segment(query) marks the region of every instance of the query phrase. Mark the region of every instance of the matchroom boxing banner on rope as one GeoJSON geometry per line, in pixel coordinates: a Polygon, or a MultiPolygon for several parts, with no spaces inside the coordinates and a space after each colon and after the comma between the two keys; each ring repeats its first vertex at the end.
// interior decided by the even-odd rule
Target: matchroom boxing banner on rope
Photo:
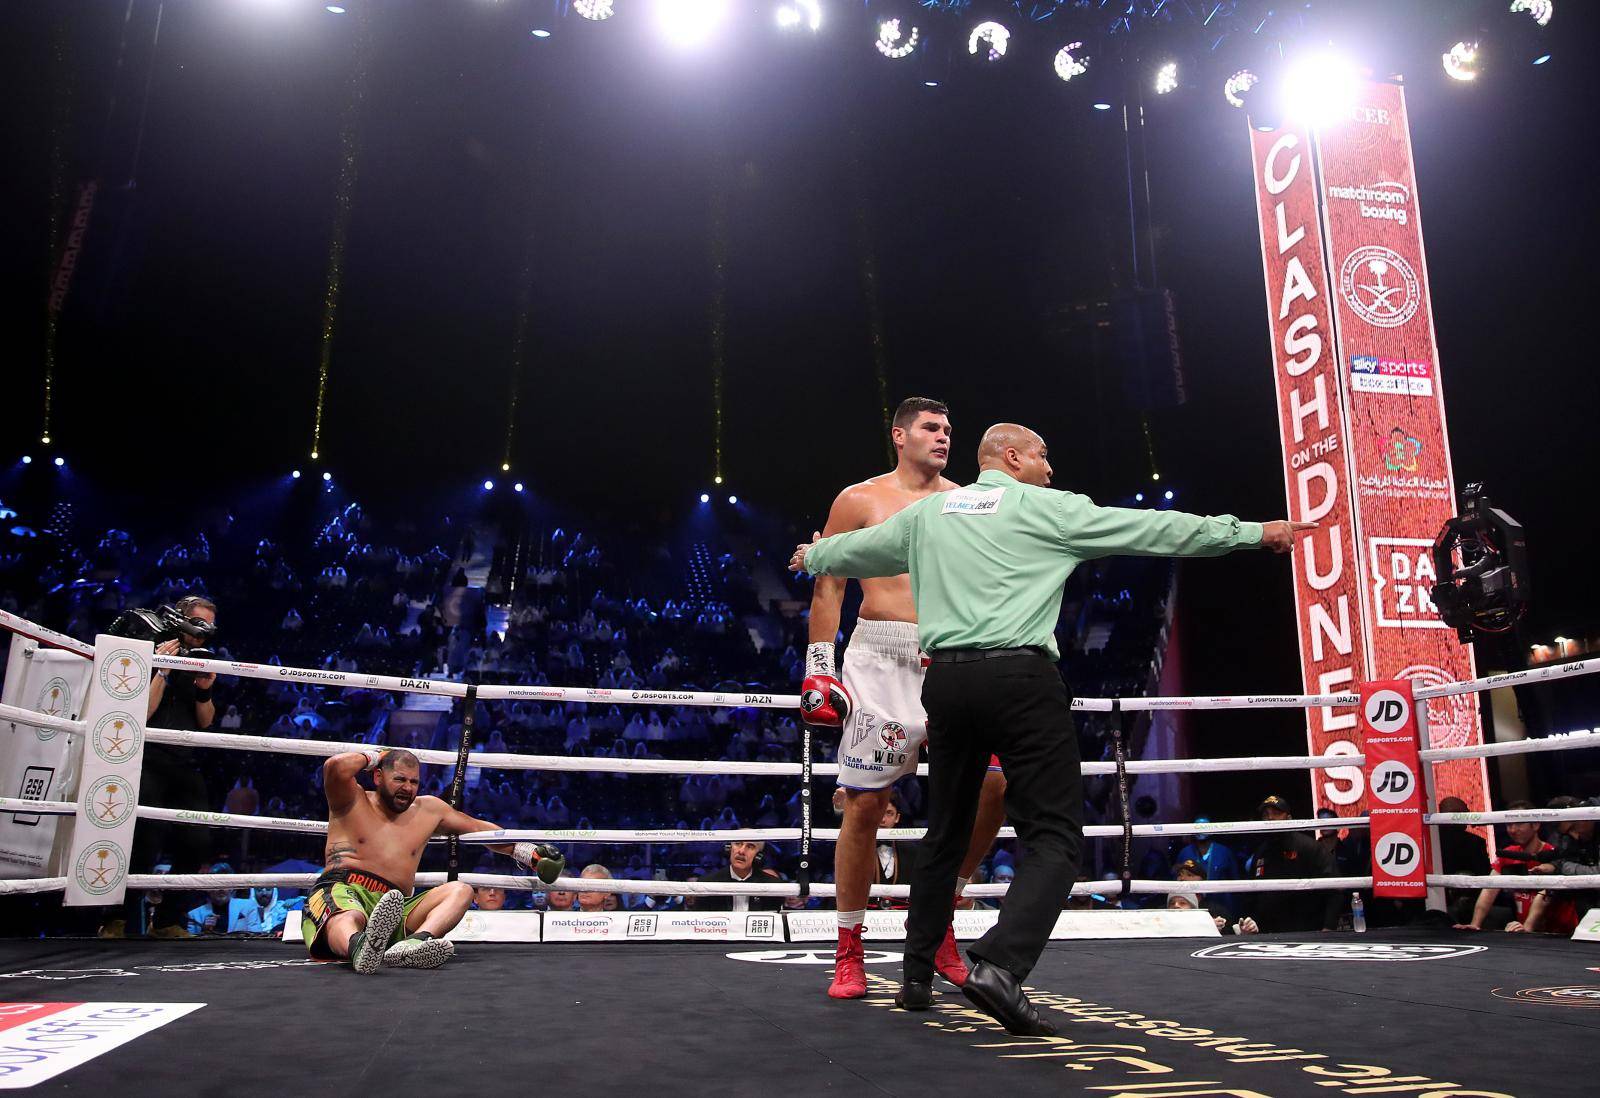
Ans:
{"type": "MultiPolygon", "coordinates": [[[[1351,487],[1349,432],[1342,405],[1339,361],[1333,333],[1309,131],[1287,128],[1264,132],[1250,128],[1289,517],[1320,524],[1301,541],[1293,557],[1299,646],[1306,692],[1321,694],[1349,691],[1371,676],[1360,634],[1362,586],[1351,487]]],[[[1351,709],[1306,709],[1310,750],[1316,754],[1357,754],[1356,715],[1351,709]]],[[[1315,803],[1346,815],[1358,814],[1366,785],[1359,765],[1311,772],[1315,803]]]]}
{"type": "MultiPolygon", "coordinates": [[[[1475,675],[1470,653],[1439,620],[1430,599],[1432,539],[1454,509],[1454,494],[1403,95],[1396,84],[1363,84],[1358,103],[1343,119],[1321,129],[1250,129],[1290,516],[1320,523],[1295,556],[1295,583],[1304,688],[1326,694],[1373,678],[1404,678],[1426,685],[1475,675]]],[[[1429,701],[1429,747],[1478,743],[1482,737],[1473,698],[1466,696],[1429,701]]],[[[1314,804],[1346,815],[1360,814],[1367,805],[1366,781],[1359,767],[1332,769],[1312,777],[1314,804]]],[[[1338,710],[1308,710],[1308,740],[1314,754],[1357,754],[1355,713],[1338,710]]],[[[1463,760],[1436,768],[1438,796],[1459,795],[1475,811],[1487,804],[1483,761],[1463,760]]]]}
{"type": "MultiPolygon", "coordinates": [[[[1440,619],[1429,595],[1435,579],[1430,546],[1443,523],[1455,513],[1455,491],[1405,100],[1399,84],[1363,83],[1355,106],[1342,120],[1316,131],[1327,267],[1333,284],[1339,365],[1344,377],[1356,519],[1366,591],[1363,633],[1372,678],[1405,678],[1422,687],[1476,677],[1472,653],[1440,619]]],[[[1458,747],[1482,742],[1475,694],[1428,700],[1427,747],[1458,747]]],[[[1486,767],[1483,759],[1453,760],[1433,768],[1435,797],[1458,796],[1475,812],[1487,807],[1486,767]]]]}

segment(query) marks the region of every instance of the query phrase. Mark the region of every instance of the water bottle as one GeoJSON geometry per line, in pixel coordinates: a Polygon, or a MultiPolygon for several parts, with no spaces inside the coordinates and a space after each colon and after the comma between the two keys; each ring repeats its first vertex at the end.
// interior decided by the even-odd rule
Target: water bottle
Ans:
{"type": "Polygon", "coordinates": [[[1359,892],[1352,892],[1352,926],[1355,933],[1365,933],[1367,929],[1362,898],[1359,892]]]}

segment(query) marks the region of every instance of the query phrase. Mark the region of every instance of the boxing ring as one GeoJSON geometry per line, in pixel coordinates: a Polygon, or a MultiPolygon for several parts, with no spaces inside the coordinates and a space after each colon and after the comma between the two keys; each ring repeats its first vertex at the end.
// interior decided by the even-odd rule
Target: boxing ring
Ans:
{"type": "MultiPolygon", "coordinates": [[[[1157,938],[1101,937],[1069,925],[1029,978],[1037,1005],[1062,1031],[1058,1038],[1013,1038],[946,987],[929,1015],[903,1015],[892,1006],[899,973],[898,942],[868,939],[869,996],[861,1002],[832,1002],[823,993],[832,950],[798,930],[794,913],[694,913],[682,935],[623,911],[586,941],[576,912],[547,916],[533,940],[466,945],[444,969],[354,979],[347,966],[310,961],[298,940],[0,940],[0,1086],[182,1088],[204,1083],[249,1094],[368,1085],[434,1086],[431,1073],[469,1070],[488,1081],[604,1090],[748,1094],[775,1077],[797,1092],[845,1086],[891,1094],[949,1093],[999,1071],[1008,1093],[1131,1095],[1263,1094],[1550,1095],[1593,1093],[1592,1029],[1600,1029],[1600,948],[1547,937],[1407,929],[1348,934],[1228,936],[1178,927],[1157,938]]],[[[423,763],[454,767],[457,805],[467,767],[648,776],[727,775],[794,778],[801,783],[802,827],[734,829],[508,829],[460,836],[461,847],[535,840],[560,844],[799,842],[802,878],[792,883],[729,884],[564,877],[548,887],[528,875],[460,872],[417,875],[418,888],[455,876],[473,886],[663,896],[832,897],[833,885],[809,880],[809,846],[837,838],[837,831],[810,826],[810,780],[838,767],[811,763],[808,736],[797,763],[595,758],[468,752],[477,700],[796,709],[798,697],[778,694],[483,685],[153,655],[151,667],[319,686],[432,694],[463,702],[460,751],[411,749],[423,763]]],[[[1087,826],[1086,837],[1122,841],[1125,893],[1196,892],[1194,883],[1132,879],[1125,855],[1132,837],[1315,830],[1324,820],[1259,820],[1131,825],[1126,813],[1128,775],[1243,770],[1312,770],[1361,766],[1362,755],[1123,760],[1119,735],[1116,761],[1084,763],[1084,775],[1115,775],[1124,809],[1122,824],[1087,826]]],[[[1355,694],[1074,700],[1078,712],[1352,706],[1355,694]]],[[[324,757],[351,750],[352,743],[144,728],[145,743],[324,757]]],[[[315,874],[127,874],[127,888],[186,891],[311,885],[315,874]]],[[[325,833],[325,822],[134,806],[135,818],[199,827],[325,833]]],[[[1417,689],[1418,701],[1595,673],[1599,659],[1417,689]]],[[[1420,751],[1422,763],[1600,746],[1600,733],[1420,751]]],[[[1600,808],[1425,814],[1428,825],[1600,819],[1600,808]]],[[[1372,876],[1228,881],[1227,893],[1371,889],[1372,876]]],[[[0,626],[53,650],[104,661],[108,653],[0,611],[0,626]]],[[[87,742],[89,721],[0,705],[0,720],[87,742]]],[[[0,798],[0,813],[83,818],[93,809],[86,791],[76,801],[0,798]]],[[[1529,877],[1427,874],[1428,887],[1528,889],[1529,877]]],[[[0,911],[17,896],[67,890],[66,875],[0,881],[0,911]]],[[[1595,889],[1600,877],[1540,876],[1540,890],[1595,889]]],[[[968,897],[1004,896],[1008,885],[972,885],[968,897]]],[[[873,896],[906,897],[908,886],[877,885],[873,896]]],[[[914,840],[922,831],[902,828],[879,837],[914,840]]],[[[1104,881],[1075,886],[1081,896],[1106,891],[1104,881]]],[[[1345,817],[1338,827],[1365,827],[1366,817],[1345,817]]],[[[1126,914],[1081,911],[1080,920],[1126,914]]]]}

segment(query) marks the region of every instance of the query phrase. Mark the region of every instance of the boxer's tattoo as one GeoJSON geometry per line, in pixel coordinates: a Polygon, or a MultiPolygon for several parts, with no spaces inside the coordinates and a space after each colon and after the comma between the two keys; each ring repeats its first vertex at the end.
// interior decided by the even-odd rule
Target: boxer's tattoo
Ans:
{"type": "Polygon", "coordinates": [[[346,842],[340,842],[331,845],[327,848],[325,860],[325,868],[335,869],[342,868],[346,859],[355,855],[356,849],[354,845],[346,842]]]}

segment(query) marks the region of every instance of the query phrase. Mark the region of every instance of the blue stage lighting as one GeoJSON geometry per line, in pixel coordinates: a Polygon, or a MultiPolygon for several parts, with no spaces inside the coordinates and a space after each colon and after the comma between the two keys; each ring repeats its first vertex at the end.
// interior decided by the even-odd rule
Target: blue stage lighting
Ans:
{"type": "Polygon", "coordinates": [[[536,38],[545,39],[551,37],[551,32],[548,30],[539,28],[531,31],[531,35],[536,38]]]}
{"type": "Polygon", "coordinates": [[[482,486],[484,491],[492,491],[494,487],[494,481],[486,479],[482,486]]]}
{"type": "Polygon", "coordinates": [[[64,457],[58,456],[54,460],[54,465],[59,468],[65,465],[64,457]]]}
{"type": "Polygon", "coordinates": [[[291,477],[296,480],[301,479],[302,474],[300,470],[296,469],[291,472],[291,477]]]}
{"type": "Polygon", "coordinates": [[[1144,498],[1144,493],[1140,492],[1135,494],[1135,501],[1142,503],[1145,497],[1144,498]]]}
{"type": "Polygon", "coordinates": [[[738,497],[735,495],[730,495],[728,498],[728,503],[731,505],[737,505],[738,501],[738,497]]]}
{"type": "Polygon", "coordinates": [[[1169,489],[1164,493],[1164,499],[1168,501],[1173,500],[1175,494],[1173,490],[1169,489]]]}
{"type": "Polygon", "coordinates": [[[517,493],[523,493],[525,488],[524,483],[519,481],[513,485],[513,490],[517,493]]]}
{"type": "Polygon", "coordinates": [[[699,498],[699,500],[702,504],[706,504],[710,502],[710,495],[707,493],[702,493],[699,498]]]}
{"type": "Polygon", "coordinates": [[[326,471],[322,474],[322,478],[324,482],[331,482],[331,472],[326,471]]]}
{"type": "Polygon", "coordinates": [[[1108,111],[1112,109],[1112,104],[1108,102],[1100,101],[1093,104],[1093,109],[1100,111],[1108,111]]]}
{"type": "Polygon", "coordinates": [[[25,454],[21,459],[22,463],[26,465],[31,464],[33,460],[31,456],[25,454]]]}

